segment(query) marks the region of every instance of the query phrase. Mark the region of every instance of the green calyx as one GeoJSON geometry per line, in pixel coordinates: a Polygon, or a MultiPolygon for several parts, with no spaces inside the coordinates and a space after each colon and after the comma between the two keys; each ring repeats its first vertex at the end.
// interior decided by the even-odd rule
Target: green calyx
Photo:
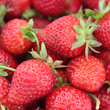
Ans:
{"type": "Polygon", "coordinates": [[[7,63],[5,61],[4,63],[0,63],[0,76],[8,76],[8,74],[5,70],[4,72],[5,69],[12,71],[15,71],[15,69],[8,67],[7,68],[7,63]]]}
{"type": "Polygon", "coordinates": [[[5,108],[2,104],[1,106],[1,110],[9,110],[9,108],[5,108]]]}
{"type": "Polygon", "coordinates": [[[85,13],[87,17],[91,16],[93,20],[94,18],[96,20],[96,22],[100,20],[106,13],[110,11],[110,1],[106,7],[105,6],[105,0],[100,0],[99,3],[99,11],[95,9],[94,11],[89,9],[85,9],[85,13]]]}
{"type": "Polygon", "coordinates": [[[42,41],[41,48],[41,49],[39,53],[35,51],[32,49],[33,50],[29,52],[32,56],[34,59],[42,61],[45,63],[52,69],[53,73],[54,74],[59,76],[56,70],[54,69],[57,68],[63,68],[67,66],[62,65],[63,61],[61,61],[57,60],[53,62],[53,60],[47,53],[47,51],[44,43],[42,41]]]}
{"type": "Polygon", "coordinates": [[[32,42],[36,42],[37,44],[38,52],[39,54],[39,43],[38,39],[36,35],[40,29],[36,29],[32,28],[34,23],[32,19],[30,19],[27,26],[26,27],[22,26],[21,25],[21,30],[23,37],[24,37],[32,41],[32,42]]]}
{"type": "Polygon", "coordinates": [[[93,51],[99,53],[99,52],[94,49],[94,47],[98,47],[102,45],[101,43],[97,41],[95,37],[94,37],[92,33],[96,30],[97,30],[98,26],[99,25],[95,25],[95,24],[91,22],[91,18],[90,16],[86,22],[81,18],[80,21],[81,27],[77,25],[74,26],[75,31],[80,35],[77,35],[76,38],[76,42],[73,44],[71,49],[73,50],[74,49],[80,47],[85,44],[86,44],[85,51],[86,58],[88,59],[89,48],[93,51]]]}
{"type": "MultiPolygon", "coordinates": [[[[110,81],[106,80],[104,83],[109,85],[110,86],[110,81]]],[[[110,87],[108,87],[107,89],[107,93],[110,93],[110,87]]]]}

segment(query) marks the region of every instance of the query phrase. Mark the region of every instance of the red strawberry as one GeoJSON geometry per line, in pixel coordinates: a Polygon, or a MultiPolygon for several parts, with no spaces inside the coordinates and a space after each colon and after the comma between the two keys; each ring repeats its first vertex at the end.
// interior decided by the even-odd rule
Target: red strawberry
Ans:
{"type": "MultiPolygon", "coordinates": [[[[107,90],[109,86],[106,84],[105,84],[97,91],[92,93],[93,95],[97,97],[100,101],[100,110],[105,110],[110,108],[110,93],[107,93],[107,90]]],[[[92,99],[93,110],[95,110],[95,101],[92,99]]]]}
{"type": "MultiPolygon", "coordinates": [[[[7,99],[7,96],[10,89],[11,85],[5,78],[1,77],[0,78],[0,106],[2,104],[4,106],[8,108],[10,109],[8,110],[25,110],[24,106],[22,105],[19,106],[10,104],[7,99]]],[[[1,110],[1,107],[0,109],[1,110]]]]}
{"type": "Polygon", "coordinates": [[[78,12],[81,6],[83,6],[82,2],[79,0],[68,0],[68,2],[66,6],[66,11],[68,11],[68,13],[74,13],[74,14],[78,12]]]}
{"type": "Polygon", "coordinates": [[[72,45],[76,40],[76,36],[79,34],[74,30],[73,26],[76,25],[80,25],[80,23],[79,19],[78,19],[73,16],[63,16],[49,24],[46,28],[42,29],[39,31],[37,36],[39,40],[39,42],[44,42],[47,48],[47,50],[49,50],[54,51],[52,52],[62,55],[60,56],[69,57],[73,57],[78,55],[82,53],[85,47],[84,45],[76,49],[72,50],[71,51],[72,45]]]}
{"type": "Polygon", "coordinates": [[[35,1],[37,0],[32,0],[32,5],[34,8],[35,10],[36,8],[36,12],[37,11],[43,15],[46,16],[54,16],[52,17],[58,16],[62,14],[66,7],[66,0],[50,0],[52,1],[48,0],[39,0],[35,1]]]}
{"type": "Polygon", "coordinates": [[[110,62],[110,51],[106,50],[99,50],[99,53],[94,53],[92,54],[96,57],[103,63],[104,67],[110,62]]]}
{"type": "Polygon", "coordinates": [[[43,29],[44,28],[49,24],[51,23],[51,21],[45,18],[43,18],[36,16],[37,17],[32,17],[31,20],[32,18],[34,23],[33,28],[39,28],[43,29]]]}
{"type": "MultiPolygon", "coordinates": [[[[16,59],[10,54],[4,50],[0,48],[0,63],[2,63],[6,62],[8,68],[9,67],[14,68],[15,69],[18,65],[18,63],[16,59]]],[[[5,76],[10,82],[12,79],[12,77],[14,73],[13,71],[7,70],[5,68],[5,70],[8,74],[6,77],[4,73],[3,75],[0,71],[0,76],[5,76]]]]}
{"type": "Polygon", "coordinates": [[[110,50],[110,45],[109,38],[110,34],[109,36],[110,31],[109,27],[110,29],[110,12],[109,12],[107,13],[99,20],[97,24],[99,25],[98,29],[94,32],[94,36],[96,37],[98,41],[102,43],[102,47],[108,50],[110,50]]]}
{"type": "Polygon", "coordinates": [[[46,100],[46,110],[92,110],[91,100],[90,99],[88,95],[83,91],[74,87],[70,86],[62,86],[52,91],[48,96],[46,100]]]}
{"type": "Polygon", "coordinates": [[[21,17],[22,13],[27,9],[31,7],[31,0],[5,0],[5,3],[6,7],[10,8],[11,10],[7,12],[5,18],[8,19],[18,18],[21,17]]]}
{"type": "Polygon", "coordinates": [[[40,30],[37,35],[38,38],[40,43],[44,42],[46,46],[47,50],[53,51],[53,52],[65,57],[70,58],[72,58],[79,55],[85,50],[85,52],[87,57],[89,47],[91,48],[95,46],[100,46],[100,43],[96,41],[94,41],[94,36],[92,35],[92,31],[93,33],[95,27],[98,27],[94,25],[88,25],[89,21],[90,23],[90,18],[88,19],[86,23],[81,19],[81,20],[73,16],[68,15],[66,16],[60,17],[59,19],[55,20],[51,23],[45,28],[40,30]],[[86,45],[86,49],[85,49],[85,45],[86,45]],[[90,26],[92,27],[89,27],[90,26]],[[89,43],[91,44],[88,44],[89,43]]]}
{"type": "Polygon", "coordinates": [[[49,66],[41,61],[32,59],[28,60],[27,60],[21,63],[16,69],[14,73],[14,75],[12,81],[11,88],[8,95],[8,101],[13,104],[22,105],[20,104],[25,104],[33,100],[38,99],[46,95],[53,89],[54,83],[54,76],[52,72],[52,71],[49,66]]]}
{"type": "MultiPolygon", "coordinates": [[[[85,6],[93,10],[94,9],[98,9],[99,11],[99,6],[98,5],[100,0],[81,0],[84,5],[87,5],[85,6]]],[[[110,0],[105,0],[106,2],[106,7],[107,5],[110,0]]]]}
{"type": "Polygon", "coordinates": [[[32,43],[29,39],[25,38],[24,37],[22,34],[21,30],[21,26],[26,26],[28,25],[28,21],[21,19],[13,19],[11,20],[7,23],[6,24],[3,29],[1,33],[0,42],[2,47],[10,53],[15,54],[19,54],[23,53],[27,51],[32,47],[32,43]]]}
{"type": "Polygon", "coordinates": [[[88,59],[89,60],[87,60],[85,55],[81,55],[77,57],[70,60],[70,61],[67,65],[66,71],[67,77],[69,80],[74,86],[89,92],[93,92],[99,90],[101,88],[104,83],[106,78],[106,74],[105,69],[103,65],[98,58],[94,57],[95,56],[90,56],[89,54],[88,59]]]}

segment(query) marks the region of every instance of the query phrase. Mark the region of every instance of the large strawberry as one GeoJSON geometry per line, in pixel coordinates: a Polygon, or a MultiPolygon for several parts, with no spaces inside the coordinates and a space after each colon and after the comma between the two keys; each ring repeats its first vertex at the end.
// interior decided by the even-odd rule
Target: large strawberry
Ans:
{"type": "Polygon", "coordinates": [[[74,87],[70,86],[62,86],[52,91],[48,96],[46,100],[46,110],[92,110],[92,106],[91,101],[88,95],[83,91],[74,87]]]}
{"type": "Polygon", "coordinates": [[[52,71],[48,65],[41,61],[33,59],[31,60],[32,59],[28,60],[27,60],[21,63],[16,69],[14,73],[14,75],[12,81],[11,88],[8,95],[8,99],[10,103],[16,104],[18,105],[25,104],[35,99],[38,99],[46,95],[53,89],[54,83],[54,77],[52,71]]]}
{"type": "Polygon", "coordinates": [[[32,5],[34,8],[35,9],[40,13],[45,16],[54,16],[52,17],[59,16],[61,14],[62,14],[66,7],[66,0],[50,0],[52,1],[48,0],[39,0],[35,1],[37,0],[32,0],[32,5]]]}
{"type": "MultiPolygon", "coordinates": [[[[18,63],[16,59],[10,54],[4,50],[0,48],[0,63],[4,63],[5,62],[8,68],[9,67],[14,68],[15,69],[18,65],[18,63]]],[[[5,68],[5,72],[9,73],[8,74],[8,75],[3,73],[1,70],[0,75],[1,76],[5,76],[10,82],[12,79],[12,77],[14,73],[13,71],[7,70],[5,68]]]]}
{"type": "Polygon", "coordinates": [[[100,89],[104,83],[106,78],[106,74],[105,69],[102,63],[99,59],[95,57],[90,55],[88,56],[88,60],[87,60],[85,55],[81,55],[77,57],[70,60],[70,61],[67,65],[66,72],[68,80],[76,87],[77,87],[86,91],[92,92],[96,91],[100,89]]]}
{"type": "Polygon", "coordinates": [[[15,54],[19,54],[23,53],[27,51],[31,48],[32,44],[32,42],[28,39],[24,37],[22,32],[21,31],[21,26],[27,27],[26,26],[28,25],[28,21],[21,19],[13,19],[11,20],[7,23],[5,25],[1,33],[0,40],[1,46],[10,53],[15,54]]]}
{"type": "MultiPolygon", "coordinates": [[[[9,91],[11,86],[10,82],[8,82],[5,78],[1,77],[0,78],[0,107],[1,105],[1,104],[5,107],[9,108],[9,110],[25,110],[25,107],[22,105],[19,106],[15,105],[12,104],[8,102],[7,97],[9,91]]],[[[1,107],[0,109],[1,110],[1,107]]]]}
{"type": "Polygon", "coordinates": [[[81,54],[83,52],[84,48],[86,51],[86,55],[88,53],[88,49],[89,47],[91,48],[95,46],[99,46],[100,44],[95,41],[94,43],[94,36],[92,35],[92,31],[93,33],[95,27],[98,27],[95,25],[89,25],[87,24],[91,21],[90,20],[89,18],[86,23],[82,20],[80,20],[77,18],[76,17],[67,15],[67,16],[60,17],[60,18],[56,20],[51,23],[45,28],[40,30],[37,35],[38,38],[40,43],[44,42],[47,48],[48,49],[56,53],[61,55],[62,56],[69,58],[71,58],[81,54]],[[86,46],[86,50],[85,48],[85,44],[86,46]],[[90,26],[92,27],[89,27],[90,26]]]}

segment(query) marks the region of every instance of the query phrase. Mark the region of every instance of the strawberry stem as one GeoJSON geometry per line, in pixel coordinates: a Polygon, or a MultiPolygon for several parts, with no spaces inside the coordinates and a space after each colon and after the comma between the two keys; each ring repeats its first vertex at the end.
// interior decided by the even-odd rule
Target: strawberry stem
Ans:
{"type": "Polygon", "coordinates": [[[96,104],[96,110],[99,110],[100,103],[99,99],[92,94],[87,92],[88,96],[94,100],[95,100],[96,104]]]}
{"type": "Polygon", "coordinates": [[[2,65],[0,65],[0,68],[9,70],[14,71],[15,71],[15,69],[2,65]]]}

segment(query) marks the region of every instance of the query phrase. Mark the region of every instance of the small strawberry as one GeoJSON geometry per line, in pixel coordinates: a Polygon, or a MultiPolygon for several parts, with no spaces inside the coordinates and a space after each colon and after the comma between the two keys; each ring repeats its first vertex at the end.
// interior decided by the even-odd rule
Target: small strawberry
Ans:
{"type": "MultiPolygon", "coordinates": [[[[6,62],[8,68],[9,67],[14,68],[15,69],[18,65],[18,63],[16,59],[10,54],[3,49],[0,48],[0,63],[2,63],[6,62]]],[[[6,73],[7,71],[8,75],[3,73],[4,72],[0,72],[0,76],[5,76],[6,78],[7,79],[11,82],[13,74],[14,74],[14,72],[6,69],[5,70],[6,73]]]]}
{"type": "Polygon", "coordinates": [[[32,0],[32,5],[34,8],[35,10],[36,8],[36,12],[37,11],[43,15],[46,16],[51,16],[55,17],[61,15],[65,9],[66,7],[66,0],[50,0],[52,1],[48,0],[39,0],[35,1],[37,0],[32,0]]]}
{"type": "Polygon", "coordinates": [[[99,90],[102,86],[104,83],[106,78],[106,74],[105,69],[102,63],[99,59],[93,56],[89,55],[88,54],[88,58],[87,60],[85,55],[81,55],[79,56],[74,58],[70,60],[70,61],[67,65],[66,71],[67,77],[67,78],[74,86],[89,92],[93,92],[99,90]]]}
{"type": "Polygon", "coordinates": [[[5,6],[11,9],[11,10],[6,13],[5,19],[9,19],[7,20],[15,18],[20,18],[23,12],[27,9],[31,8],[31,0],[19,0],[21,1],[17,0],[5,0],[5,6]]]}
{"type": "Polygon", "coordinates": [[[54,89],[48,96],[46,100],[46,110],[92,110],[92,106],[91,101],[88,95],[83,91],[74,87],[70,86],[61,86],[61,87],[54,89]]]}
{"type": "Polygon", "coordinates": [[[21,26],[27,27],[26,26],[28,25],[28,21],[21,19],[13,19],[11,20],[7,23],[5,25],[1,33],[0,41],[1,45],[4,49],[10,53],[15,54],[20,54],[24,53],[29,50],[32,46],[32,42],[28,39],[24,37],[22,32],[21,30],[21,26]]]}
{"type": "MultiPolygon", "coordinates": [[[[0,106],[1,104],[7,108],[9,108],[9,110],[25,110],[24,106],[22,105],[19,106],[15,105],[12,104],[8,102],[7,97],[9,91],[11,86],[10,82],[8,82],[5,78],[1,77],[0,78],[0,106]]],[[[0,109],[1,110],[1,107],[0,109]]]]}

